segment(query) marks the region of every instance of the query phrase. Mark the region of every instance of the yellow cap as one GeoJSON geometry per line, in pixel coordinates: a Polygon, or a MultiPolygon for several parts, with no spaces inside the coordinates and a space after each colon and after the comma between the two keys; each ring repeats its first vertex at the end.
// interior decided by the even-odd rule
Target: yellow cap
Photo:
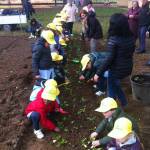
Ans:
{"type": "Polygon", "coordinates": [[[108,132],[108,136],[116,139],[121,139],[128,135],[128,134],[132,132],[132,122],[128,119],[124,117],[120,117],[122,118],[117,119],[115,122],[113,129],[109,134],[108,132]]]}
{"type": "Polygon", "coordinates": [[[57,87],[57,83],[56,80],[52,79],[49,79],[44,83],[45,87],[50,86],[52,86],[57,87]]]}
{"type": "Polygon", "coordinates": [[[41,38],[42,37],[50,44],[56,44],[54,37],[54,35],[52,31],[48,30],[43,30],[41,34],[41,38]]]}
{"type": "MultiPolygon", "coordinates": [[[[54,18],[53,22],[55,25],[56,26],[62,26],[61,19],[62,18],[54,18]]],[[[57,30],[57,29],[56,28],[56,30],[57,30]]]]}
{"type": "Polygon", "coordinates": [[[57,13],[56,16],[57,17],[61,17],[63,15],[61,13],[57,13]]]}
{"type": "Polygon", "coordinates": [[[53,86],[48,86],[46,87],[45,87],[41,96],[42,98],[47,100],[54,101],[56,100],[56,98],[60,93],[59,89],[53,86]]]}
{"type": "Polygon", "coordinates": [[[63,60],[63,56],[58,54],[57,52],[52,52],[51,54],[52,58],[52,61],[59,61],[63,60]]]}
{"type": "Polygon", "coordinates": [[[62,21],[66,22],[68,18],[68,15],[64,12],[62,11],[60,12],[61,16],[61,21],[62,21]]]}
{"type": "Polygon", "coordinates": [[[59,39],[59,44],[65,46],[67,45],[64,39],[62,38],[59,39]]]}
{"type": "Polygon", "coordinates": [[[100,107],[95,110],[95,111],[104,113],[105,112],[109,111],[109,110],[117,108],[118,106],[116,102],[113,98],[107,97],[108,98],[104,98],[101,102],[100,107]]]}
{"type": "Polygon", "coordinates": [[[56,25],[53,23],[49,23],[47,26],[47,28],[54,30],[56,30],[56,25]]]}
{"type": "Polygon", "coordinates": [[[89,54],[85,54],[82,58],[81,60],[82,70],[82,71],[85,70],[85,69],[87,65],[90,60],[89,54]]]}
{"type": "Polygon", "coordinates": [[[63,29],[62,26],[56,26],[57,31],[58,31],[62,34],[63,29]]]}

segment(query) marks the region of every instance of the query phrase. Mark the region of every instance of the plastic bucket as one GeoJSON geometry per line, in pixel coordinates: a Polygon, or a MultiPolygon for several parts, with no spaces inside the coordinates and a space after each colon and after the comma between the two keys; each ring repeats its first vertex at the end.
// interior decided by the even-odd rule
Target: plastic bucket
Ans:
{"type": "Polygon", "coordinates": [[[150,73],[146,73],[146,74],[137,75],[133,75],[131,78],[131,83],[132,89],[133,99],[138,100],[144,103],[149,103],[150,105],[150,73]]]}

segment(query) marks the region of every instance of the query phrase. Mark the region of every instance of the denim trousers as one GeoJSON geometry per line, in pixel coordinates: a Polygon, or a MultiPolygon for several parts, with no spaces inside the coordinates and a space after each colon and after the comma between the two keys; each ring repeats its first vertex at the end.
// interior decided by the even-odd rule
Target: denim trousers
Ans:
{"type": "Polygon", "coordinates": [[[125,95],[123,91],[121,86],[121,82],[120,79],[117,79],[114,74],[110,71],[109,70],[108,77],[108,96],[115,99],[118,98],[122,106],[128,105],[127,104],[127,100],[125,95]]]}
{"type": "Polygon", "coordinates": [[[40,120],[40,113],[36,112],[34,112],[34,111],[30,113],[26,116],[32,121],[33,127],[35,130],[39,130],[40,128],[40,122],[39,124],[40,120]]]}
{"type": "Polygon", "coordinates": [[[146,49],[145,50],[146,42],[146,36],[147,26],[143,26],[139,27],[139,45],[140,51],[145,51],[146,49]]]}
{"type": "Polygon", "coordinates": [[[45,79],[54,79],[55,75],[54,68],[51,68],[47,70],[39,70],[40,76],[40,78],[45,79]]]}

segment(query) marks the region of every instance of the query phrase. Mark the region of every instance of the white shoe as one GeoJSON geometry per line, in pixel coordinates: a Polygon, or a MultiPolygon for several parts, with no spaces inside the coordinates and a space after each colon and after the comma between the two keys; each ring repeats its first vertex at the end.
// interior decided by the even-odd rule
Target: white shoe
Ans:
{"type": "Polygon", "coordinates": [[[100,96],[105,94],[105,92],[99,91],[98,90],[95,94],[95,95],[100,96]]]}
{"type": "Polygon", "coordinates": [[[29,39],[34,38],[35,37],[32,33],[29,37],[29,39]]]}
{"type": "Polygon", "coordinates": [[[34,130],[34,133],[38,139],[42,139],[44,136],[44,135],[41,130],[41,129],[37,130],[34,130]]]}
{"type": "Polygon", "coordinates": [[[96,83],[95,85],[94,83],[93,88],[95,88],[96,90],[97,86],[96,83]]]}

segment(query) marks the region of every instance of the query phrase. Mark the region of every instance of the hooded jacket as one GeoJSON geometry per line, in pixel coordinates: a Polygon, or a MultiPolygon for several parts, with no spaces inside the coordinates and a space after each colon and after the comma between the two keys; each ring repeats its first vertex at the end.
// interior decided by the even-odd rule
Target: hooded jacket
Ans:
{"type": "Polygon", "coordinates": [[[41,99],[41,95],[43,91],[43,89],[41,89],[38,94],[35,101],[29,103],[25,110],[25,114],[27,115],[29,113],[33,111],[40,113],[40,123],[42,127],[50,130],[54,130],[56,127],[54,123],[49,119],[47,117],[47,113],[50,112],[54,112],[54,111],[59,109],[60,108],[57,102],[58,101],[53,101],[49,104],[45,104],[42,98],[41,99]]]}

